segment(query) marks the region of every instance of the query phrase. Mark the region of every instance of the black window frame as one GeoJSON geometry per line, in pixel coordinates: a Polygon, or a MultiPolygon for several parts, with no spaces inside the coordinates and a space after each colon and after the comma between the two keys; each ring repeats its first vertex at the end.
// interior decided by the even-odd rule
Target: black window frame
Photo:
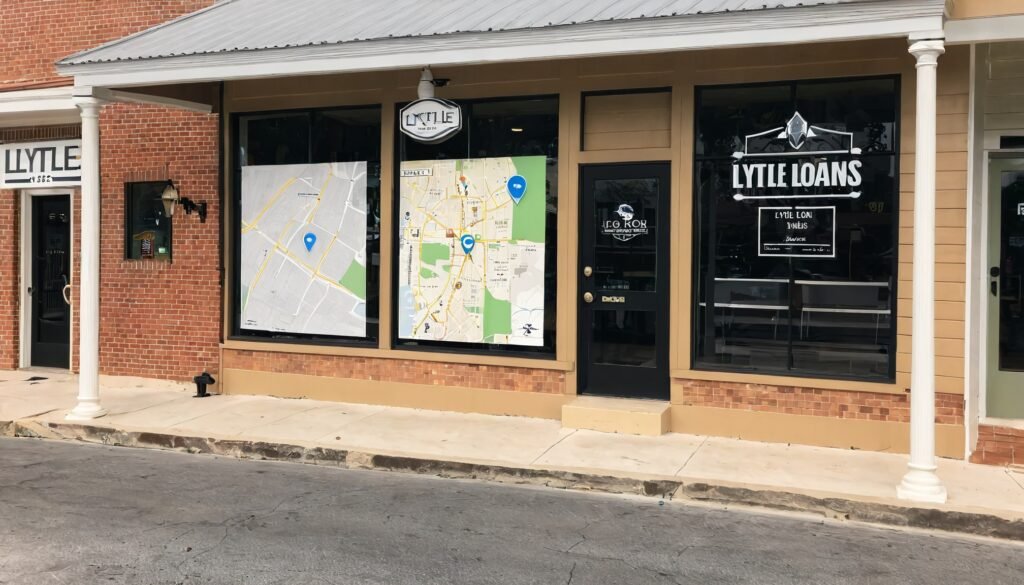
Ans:
{"type": "MultiPolygon", "coordinates": [[[[833,380],[872,383],[892,383],[896,381],[899,305],[900,251],[901,167],[903,78],[901,74],[850,76],[803,79],[786,79],[749,83],[694,85],[693,128],[691,165],[693,170],[691,184],[694,211],[690,224],[691,234],[690,315],[690,370],[700,371],[782,377],[816,380],[833,380]],[[893,81],[894,112],[892,148],[884,154],[893,158],[894,186],[891,229],[893,248],[891,279],[889,349],[887,373],[886,377],[832,374],[807,372],[794,369],[770,370],[724,364],[718,365],[698,362],[699,338],[703,333],[700,327],[701,256],[704,252],[701,246],[701,220],[704,213],[697,198],[701,196],[700,182],[701,178],[700,163],[728,159],[725,155],[698,154],[701,137],[698,123],[702,106],[701,91],[709,89],[752,89],[789,85],[790,100],[796,112],[797,87],[819,84],[824,85],[855,81],[869,81],[873,80],[893,81]]],[[[788,360],[792,361],[792,340],[787,349],[788,360]]],[[[790,299],[790,314],[794,304],[790,299]]],[[[873,153],[863,153],[862,157],[873,153]]]]}
{"type": "MultiPolygon", "coordinates": [[[[495,344],[424,340],[401,340],[399,336],[397,283],[399,276],[398,256],[400,252],[398,227],[400,220],[400,205],[401,171],[404,135],[395,123],[393,148],[392,219],[393,230],[391,246],[392,262],[391,275],[393,287],[390,303],[392,317],[390,327],[392,349],[412,352],[445,353],[456,355],[493,355],[503,357],[538,359],[553,361],[557,359],[558,329],[557,325],[558,291],[557,281],[558,241],[557,230],[545,230],[545,280],[549,272],[555,273],[552,295],[555,299],[550,308],[545,304],[545,319],[551,319],[555,324],[550,347],[510,346],[495,344]],[[554,264],[549,263],[548,259],[553,259],[554,264]]],[[[550,99],[555,101],[557,114],[556,127],[556,152],[561,154],[561,94],[544,93],[540,94],[461,99],[450,99],[463,108],[463,129],[457,136],[464,132],[468,133],[472,119],[472,110],[465,107],[478,104],[550,99]]],[[[395,120],[399,120],[401,109],[412,102],[395,103],[395,120]]],[[[555,157],[556,170],[561,175],[563,162],[560,157],[555,157]]],[[[556,205],[553,221],[557,227],[558,211],[556,205]]],[[[557,201],[566,195],[557,192],[557,201]]],[[[471,145],[471,137],[467,136],[467,140],[471,145]]],[[[545,284],[545,295],[549,293],[545,284]]]]}
{"type": "MultiPolygon", "coordinates": [[[[253,341],[278,344],[335,347],[375,348],[379,347],[380,331],[380,303],[384,302],[380,293],[380,270],[377,275],[378,314],[376,327],[372,333],[369,328],[370,315],[367,313],[367,335],[363,337],[337,336],[310,334],[265,332],[241,329],[241,180],[242,166],[239,154],[241,143],[241,121],[247,117],[267,117],[305,114],[310,119],[310,131],[307,141],[308,147],[307,162],[297,164],[312,164],[315,139],[312,124],[314,114],[320,112],[354,110],[375,110],[378,115],[381,148],[378,152],[378,160],[366,162],[379,164],[381,177],[385,171],[382,164],[384,127],[383,108],[379,102],[366,104],[233,112],[230,115],[228,146],[231,150],[230,203],[231,232],[228,236],[231,243],[231,252],[229,262],[231,289],[228,293],[230,309],[228,341],[253,341]]],[[[367,249],[367,275],[372,252],[367,249]]],[[[380,232],[378,238],[378,256],[382,245],[380,232]]],[[[385,193],[381,190],[380,197],[382,202],[385,193]]],[[[369,275],[366,290],[370,290],[369,275]]]]}
{"type": "MultiPolygon", "coordinates": [[[[161,194],[164,187],[168,184],[168,180],[146,180],[144,181],[125,181],[124,186],[124,259],[128,261],[140,261],[173,262],[173,217],[163,216],[167,221],[167,238],[168,252],[166,257],[133,257],[132,252],[133,233],[132,224],[133,212],[136,207],[132,190],[134,185],[151,185],[159,187],[154,190],[161,194]]],[[[158,205],[162,207],[162,202],[158,205]]]]}

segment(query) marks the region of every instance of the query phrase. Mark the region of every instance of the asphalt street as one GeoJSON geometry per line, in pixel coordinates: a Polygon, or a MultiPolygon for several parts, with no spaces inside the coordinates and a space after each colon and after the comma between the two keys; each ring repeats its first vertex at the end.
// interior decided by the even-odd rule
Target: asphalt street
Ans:
{"type": "Polygon", "coordinates": [[[1024,545],[861,526],[797,517],[685,505],[679,502],[431,478],[397,473],[343,470],[297,464],[247,461],[177,453],[19,439],[0,439],[0,583],[14,585],[61,584],[462,584],[760,584],[831,583],[1024,584],[1024,545]]]}

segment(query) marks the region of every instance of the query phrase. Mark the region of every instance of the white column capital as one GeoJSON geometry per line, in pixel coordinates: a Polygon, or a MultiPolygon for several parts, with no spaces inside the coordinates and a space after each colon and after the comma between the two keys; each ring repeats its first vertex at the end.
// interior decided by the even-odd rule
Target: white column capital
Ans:
{"type": "Polygon", "coordinates": [[[929,66],[933,67],[937,66],[938,59],[945,51],[945,43],[943,39],[928,39],[926,40],[917,40],[911,42],[908,52],[915,57],[917,61],[916,66],[921,67],[929,66]]]}
{"type": "Polygon", "coordinates": [[[80,111],[82,117],[98,117],[101,108],[106,102],[104,100],[91,96],[73,96],[72,100],[80,111]]]}

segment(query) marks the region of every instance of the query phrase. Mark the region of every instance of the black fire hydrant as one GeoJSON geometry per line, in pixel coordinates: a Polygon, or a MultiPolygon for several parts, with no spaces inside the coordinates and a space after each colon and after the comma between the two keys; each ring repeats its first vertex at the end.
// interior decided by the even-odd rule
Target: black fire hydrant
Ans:
{"type": "Polygon", "coordinates": [[[203,373],[194,377],[193,380],[196,385],[196,393],[194,397],[198,398],[202,398],[210,396],[207,391],[207,386],[216,383],[216,381],[209,373],[204,371],[203,373]]]}

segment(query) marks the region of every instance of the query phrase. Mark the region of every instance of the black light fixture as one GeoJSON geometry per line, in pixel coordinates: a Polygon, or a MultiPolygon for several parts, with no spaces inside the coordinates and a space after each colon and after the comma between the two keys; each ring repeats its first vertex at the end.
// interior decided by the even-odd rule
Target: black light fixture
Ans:
{"type": "Polygon", "coordinates": [[[173,217],[176,205],[180,203],[186,214],[189,215],[194,211],[198,213],[201,223],[205,223],[207,215],[207,202],[202,202],[196,203],[185,197],[181,197],[179,192],[172,180],[168,179],[167,184],[162,192],[161,197],[167,218],[173,217]]]}

